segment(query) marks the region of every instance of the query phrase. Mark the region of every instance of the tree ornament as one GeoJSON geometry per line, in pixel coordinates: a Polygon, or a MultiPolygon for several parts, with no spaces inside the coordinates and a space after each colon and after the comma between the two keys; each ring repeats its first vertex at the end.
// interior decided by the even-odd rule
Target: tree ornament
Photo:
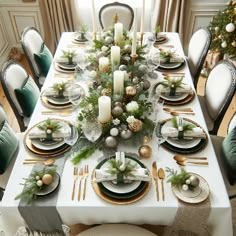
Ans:
{"type": "Polygon", "coordinates": [[[118,144],[118,142],[116,138],[112,136],[108,136],[105,140],[105,146],[109,148],[116,148],[118,144]]]}
{"type": "Polygon", "coordinates": [[[125,45],[124,50],[128,53],[130,53],[132,48],[132,46],[130,45],[125,45]]]}
{"type": "Polygon", "coordinates": [[[190,184],[192,187],[196,187],[199,186],[199,182],[200,182],[199,178],[196,176],[191,175],[189,178],[190,182],[190,184]]]}
{"type": "Polygon", "coordinates": [[[141,65],[143,64],[139,65],[138,70],[143,72],[147,72],[148,71],[148,67],[145,65],[141,65]]]}
{"type": "Polygon", "coordinates": [[[114,127],[115,128],[111,128],[110,133],[110,135],[116,137],[114,136],[118,136],[119,132],[119,130],[118,129],[114,127]]]}
{"type": "Polygon", "coordinates": [[[234,41],[230,44],[234,47],[236,47],[236,41],[234,41]]]}
{"type": "Polygon", "coordinates": [[[53,176],[50,174],[44,174],[42,178],[42,180],[43,184],[48,185],[50,185],[53,181],[53,176]]]}
{"type": "Polygon", "coordinates": [[[139,83],[139,78],[138,77],[134,77],[132,80],[132,83],[135,85],[139,83]]]}
{"type": "Polygon", "coordinates": [[[35,178],[36,180],[40,180],[40,176],[36,176],[35,178]]]}
{"type": "Polygon", "coordinates": [[[218,37],[220,40],[222,37],[221,33],[218,37]]]}
{"type": "Polygon", "coordinates": [[[123,71],[127,71],[128,69],[129,68],[125,65],[120,65],[119,68],[119,70],[123,71]]]}
{"type": "Polygon", "coordinates": [[[227,24],[225,28],[227,32],[233,32],[235,29],[235,25],[232,23],[228,23],[230,24],[227,24]]]}
{"type": "Polygon", "coordinates": [[[133,132],[140,132],[138,131],[142,130],[142,126],[143,124],[141,120],[135,118],[133,122],[128,124],[129,129],[133,132]]]}
{"type": "Polygon", "coordinates": [[[218,32],[220,28],[217,26],[216,28],[215,26],[215,31],[218,32]]]}
{"type": "Polygon", "coordinates": [[[43,184],[42,180],[37,180],[37,181],[36,183],[38,187],[41,187],[43,184]]]}
{"type": "Polygon", "coordinates": [[[127,86],[125,89],[125,91],[126,95],[131,96],[135,96],[136,94],[136,88],[132,86],[127,86]]]}
{"type": "Polygon", "coordinates": [[[121,131],[120,136],[122,139],[127,140],[125,139],[130,139],[131,138],[133,133],[128,129],[125,129],[121,131]]]}
{"type": "Polygon", "coordinates": [[[108,35],[105,39],[105,43],[107,44],[111,44],[113,42],[113,38],[109,36],[108,35]]]}
{"type": "Polygon", "coordinates": [[[119,106],[115,106],[112,110],[112,116],[116,118],[117,117],[118,117],[123,114],[123,108],[119,106]]]}
{"type": "Polygon", "coordinates": [[[144,80],[143,83],[143,90],[148,90],[149,89],[151,85],[149,81],[148,80],[144,80]]]}
{"type": "Polygon", "coordinates": [[[183,184],[182,187],[183,192],[184,191],[188,191],[189,188],[187,184],[183,184]]]}
{"type": "Polygon", "coordinates": [[[147,158],[151,157],[152,154],[152,150],[150,146],[145,144],[141,146],[140,145],[139,151],[138,149],[139,155],[143,158],[147,158]]]}
{"type": "Polygon", "coordinates": [[[222,42],[221,46],[222,48],[226,48],[227,46],[227,42],[225,41],[223,42],[222,42]]]}

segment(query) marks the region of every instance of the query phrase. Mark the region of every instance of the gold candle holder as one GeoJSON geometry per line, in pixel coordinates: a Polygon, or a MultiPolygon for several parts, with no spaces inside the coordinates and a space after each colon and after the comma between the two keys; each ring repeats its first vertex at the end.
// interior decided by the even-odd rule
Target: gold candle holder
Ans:
{"type": "Polygon", "coordinates": [[[143,43],[143,39],[144,33],[141,33],[140,37],[140,41],[141,47],[143,43]]]}
{"type": "Polygon", "coordinates": [[[132,56],[131,54],[132,60],[132,65],[134,65],[135,61],[138,56],[137,54],[133,54],[132,56]]]}

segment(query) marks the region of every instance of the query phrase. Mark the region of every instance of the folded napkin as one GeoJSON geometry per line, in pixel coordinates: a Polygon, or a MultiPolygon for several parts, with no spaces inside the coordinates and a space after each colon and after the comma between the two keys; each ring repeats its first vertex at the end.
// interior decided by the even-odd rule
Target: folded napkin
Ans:
{"type": "MultiPolygon", "coordinates": [[[[124,175],[123,177],[124,183],[132,181],[150,181],[150,177],[146,168],[143,168],[137,165],[127,176],[124,175]]],[[[117,175],[116,174],[112,174],[108,172],[109,168],[107,167],[103,167],[105,168],[97,169],[95,171],[95,177],[94,182],[112,181],[112,182],[116,183],[117,177],[117,175]]],[[[126,170],[125,169],[127,164],[130,159],[126,158],[125,159],[125,154],[122,152],[117,152],[116,155],[116,162],[121,162],[120,168],[121,172],[126,170]]]]}
{"type": "MultiPolygon", "coordinates": [[[[169,63],[180,63],[184,62],[184,58],[180,56],[176,55],[177,56],[171,56],[170,60],[169,58],[169,63]]],[[[160,60],[161,63],[167,63],[167,59],[165,57],[161,57],[160,60]]]]}
{"type": "MultiPolygon", "coordinates": [[[[44,90],[44,96],[49,96],[47,97],[54,96],[58,96],[59,95],[58,92],[51,87],[47,88],[44,90]]],[[[68,96],[68,92],[66,89],[64,92],[63,90],[63,95],[66,96],[68,96]]]]}
{"type": "MultiPolygon", "coordinates": [[[[35,127],[31,129],[28,135],[29,138],[32,139],[46,138],[46,132],[43,130],[41,130],[37,127],[35,127]]],[[[59,129],[59,130],[52,133],[52,137],[55,138],[64,138],[70,136],[71,132],[71,130],[70,129],[66,129],[63,128],[59,129]]]]}
{"type": "MultiPolygon", "coordinates": [[[[176,88],[175,93],[178,94],[186,93],[190,93],[192,90],[191,86],[188,84],[186,84],[182,83],[181,86],[176,88]]],[[[161,94],[170,94],[170,87],[164,87],[163,85],[159,85],[161,86],[161,94]]]]}

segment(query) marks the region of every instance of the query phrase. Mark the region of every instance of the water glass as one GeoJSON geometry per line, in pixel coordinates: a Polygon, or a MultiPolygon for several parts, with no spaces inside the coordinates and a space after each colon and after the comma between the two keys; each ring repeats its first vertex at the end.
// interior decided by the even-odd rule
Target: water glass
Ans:
{"type": "Polygon", "coordinates": [[[101,136],[102,132],[102,127],[100,123],[97,119],[93,119],[95,120],[87,121],[89,120],[85,121],[85,122],[82,127],[83,132],[85,136],[89,141],[94,142],[101,136]]]}

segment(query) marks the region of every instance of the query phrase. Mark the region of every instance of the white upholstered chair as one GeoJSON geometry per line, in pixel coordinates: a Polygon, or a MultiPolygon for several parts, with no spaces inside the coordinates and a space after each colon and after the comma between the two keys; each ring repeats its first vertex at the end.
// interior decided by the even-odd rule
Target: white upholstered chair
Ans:
{"type": "Polygon", "coordinates": [[[22,65],[12,59],[4,64],[1,73],[1,77],[0,75],[2,85],[4,92],[13,111],[17,119],[19,125],[22,132],[27,128],[30,118],[35,106],[40,94],[39,89],[35,82],[22,66],[22,65]]]}
{"type": "Polygon", "coordinates": [[[236,88],[236,70],[234,66],[230,61],[223,60],[217,63],[210,73],[205,86],[205,92],[204,96],[198,96],[201,106],[202,110],[207,126],[208,130],[210,134],[217,134],[218,129],[227,110],[234,95],[236,88]]]}
{"type": "Polygon", "coordinates": [[[102,225],[96,226],[86,230],[81,233],[80,233],[76,236],[103,236],[107,235],[112,236],[121,236],[125,235],[134,236],[157,236],[157,235],[151,232],[146,229],[142,228],[138,226],[126,224],[104,224],[102,225]]]}
{"type": "Polygon", "coordinates": [[[134,13],[132,8],[129,5],[117,2],[112,3],[103,5],[99,11],[99,19],[101,27],[106,30],[112,28],[113,24],[113,20],[117,13],[119,23],[120,22],[123,23],[123,26],[125,30],[130,30],[132,26],[134,17],[134,13]]]}
{"type": "MultiPolygon", "coordinates": [[[[232,177],[233,176],[228,177],[227,169],[225,168],[225,164],[223,159],[225,158],[222,152],[222,144],[225,138],[220,136],[214,135],[210,135],[213,146],[215,151],[220,168],[228,194],[229,198],[231,199],[236,197],[236,183],[235,183],[231,181],[232,177]]],[[[231,119],[229,122],[229,123],[227,131],[228,135],[236,126],[236,112],[231,118],[231,119]]],[[[235,162],[236,160],[236,153],[235,155],[235,162]]]]}
{"type": "Polygon", "coordinates": [[[23,31],[21,35],[21,45],[31,69],[35,81],[37,85],[41,88],[44,82],[53,57],[49,49],[47,48],[41,35],[37,29],[33,27],[28,27],[23,30],[23,31]],[[38,58],[35,58],[35,54],[37,54],[38,58]]]}
{"type": "Polygon", "coordinates": [[[187,60],[194,83],[195,88],[197,87],[198,79],[203,65],[209,49],[211,41],[211,35],[210,31],[206,28],[201,28],[195,32],[192,36],[189,43],[188,50],[187,60]]]}

